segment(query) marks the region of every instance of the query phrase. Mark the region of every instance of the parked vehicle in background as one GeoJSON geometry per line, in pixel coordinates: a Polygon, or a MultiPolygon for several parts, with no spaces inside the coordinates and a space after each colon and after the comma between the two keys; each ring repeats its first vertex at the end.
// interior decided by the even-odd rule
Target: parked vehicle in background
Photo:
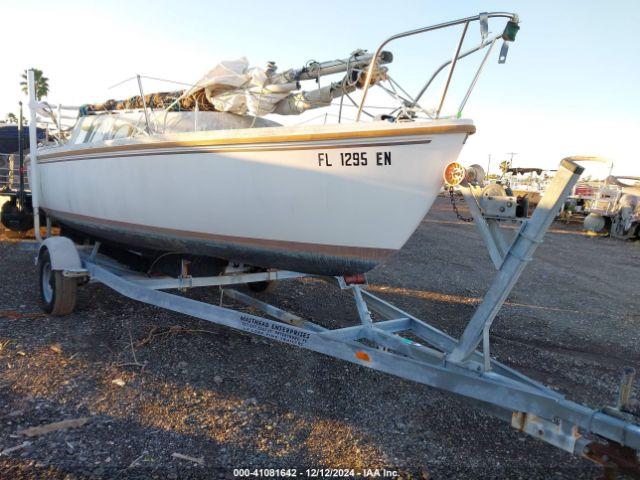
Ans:
{"type": "Polygon", "coordinates": [[[600,187],[603,181],[597,180],[595,181],[581,181],[575,186],[571,194],[567,198],[563,207],[560,213],[560,219],[570,222],[572,221],[583,222],[586,215],[588,215],[592,204],[596,197],[600,187]]]}
{"type": "Polygon", "coordinates": [[[640,177],[626,176],[609,176],[599,190],[594,201],[592,202],[589,215],[585,219],[583,225],[585,230],[597,233],[608,233],[612,238],[628,239],[640,236],[640,177]]]}
{"type": "Polygon", "coordinates": [[[535,206],[539,201],[541,197],[554,175],[556,171],[535,167],[512,167],[507,169],[503,177],[503,181],[511,190],[515,196],[522,197],[526,197],[530,205],[535,206]]]}

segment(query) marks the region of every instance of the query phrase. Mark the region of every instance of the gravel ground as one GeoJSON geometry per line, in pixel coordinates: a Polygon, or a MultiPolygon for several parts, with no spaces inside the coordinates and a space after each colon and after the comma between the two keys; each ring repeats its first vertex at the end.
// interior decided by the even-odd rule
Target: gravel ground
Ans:
{"type": "MultiPolygon", "coordinates": [[[[325,467],[398,469],[403,478],[478,478],[565,479],[594,478],[599,470],[591,464],[510,429],[507,425],[470,407],[452,395],[294,347],[265,340],[128,300],[98,284],[81,288],[77,312],[63,319],[44,316],[38,307],[33,253],[6,237],[0,243],[0,450],[20,447],[0,457],[0,479],[53,478],[59,479],[150,478],[233,478],[232,468],[288,468],[325,467]],[[79,417],[86,420],[83,426],[30,437],[17,433],[26,428],[79,417]],[[174,452],[196,458],[200,463],[174,457],[174,452]]],[[[585,236],[576,228],[555,224],[498,316],[492,331],[494,357],[594,408],[612,403],[622,366],[640,366],[640,294],[639,283],[640,244],[585,236]]],[[[459,335],[489,282],[492,267],[473,226],[456,221],[446,199],[440,199],[403,250],[388,263],[370,274],[371,291],[454,335],[459,335]]],[[[293,280],[260,298],[330,327],[355,323],[354,308],[344,296],[320,282],[293,280]]],[[[190,292],[191,297],[216,302],[217,290],[190,292]]]]}

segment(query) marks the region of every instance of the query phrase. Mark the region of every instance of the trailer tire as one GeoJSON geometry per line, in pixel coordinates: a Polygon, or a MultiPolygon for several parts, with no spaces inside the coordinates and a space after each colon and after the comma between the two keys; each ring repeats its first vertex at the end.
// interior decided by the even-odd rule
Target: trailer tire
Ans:
{"type": "Polygon", "coordinates": [[[77,291],[77,280],[74,278],[67,278],[63,276],[62,271],[58,270],[53,270],[49,250],[45,248],[38,257],[38,268],[40,297],[41,305],[44,311],[54,316],[63,316],[72,313],[76,305],[77,291]]]}

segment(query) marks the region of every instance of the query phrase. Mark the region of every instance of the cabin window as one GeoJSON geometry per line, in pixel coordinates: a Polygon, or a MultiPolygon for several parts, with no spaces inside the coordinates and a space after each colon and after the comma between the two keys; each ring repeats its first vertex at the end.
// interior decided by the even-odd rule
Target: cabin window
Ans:
{"type": "Polygon", "coordinates": [[[116,124],[113,132],[112,139],[124,138],[131,137],[133,132],[133,129],[131,125],[124,123],[116,124]]]}
{"type": "Polygon", "coordinates": [[[79,123],[76,127],[74,134],[69,143],[78,144],[86,143],[88,138],[90,138],[93,133],[94,127],[93,118],[89,117],[84,117],[79,123]]]}
{"type": "Polygon", "coordinates": [[[95,143],[103,141],[110,138],[111,130],[114,122],[111,116],[105,115],[96,116],[93,122],[95,128],[92,135],[86,137],[85,142],[95,143]]]}

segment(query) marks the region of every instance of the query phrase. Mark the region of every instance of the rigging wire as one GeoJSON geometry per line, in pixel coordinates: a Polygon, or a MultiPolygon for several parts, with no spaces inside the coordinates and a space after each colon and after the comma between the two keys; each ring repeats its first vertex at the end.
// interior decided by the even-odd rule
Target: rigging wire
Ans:
{"type": "Polygon", "coordinates": [[[342,114],[342,110],[344,102],[344,96],[347,92],[345,86],[351,86],[355,83],[351,83],[351,62],[354,57],[355,59],[356,51],[354,51],[350,56],[347,62],[346,73],[341,84],[341,87],[343,94],[340,98],[340,103],[338,117],[338,123],[341,124],[342,114]]]}
{"type": "MultiPolygon", "coordinates": [[[[140,78],[164,82],[179,85],[186,86],[190,86],[191,84],[183,82],[155,77],[150,76],[140,75],[140,78]]],[[[139,77],[134,76],[129,78],[128,78],[108,87],[109,90],[117,87],[132,80],[135,80],[139,77]]]]}

